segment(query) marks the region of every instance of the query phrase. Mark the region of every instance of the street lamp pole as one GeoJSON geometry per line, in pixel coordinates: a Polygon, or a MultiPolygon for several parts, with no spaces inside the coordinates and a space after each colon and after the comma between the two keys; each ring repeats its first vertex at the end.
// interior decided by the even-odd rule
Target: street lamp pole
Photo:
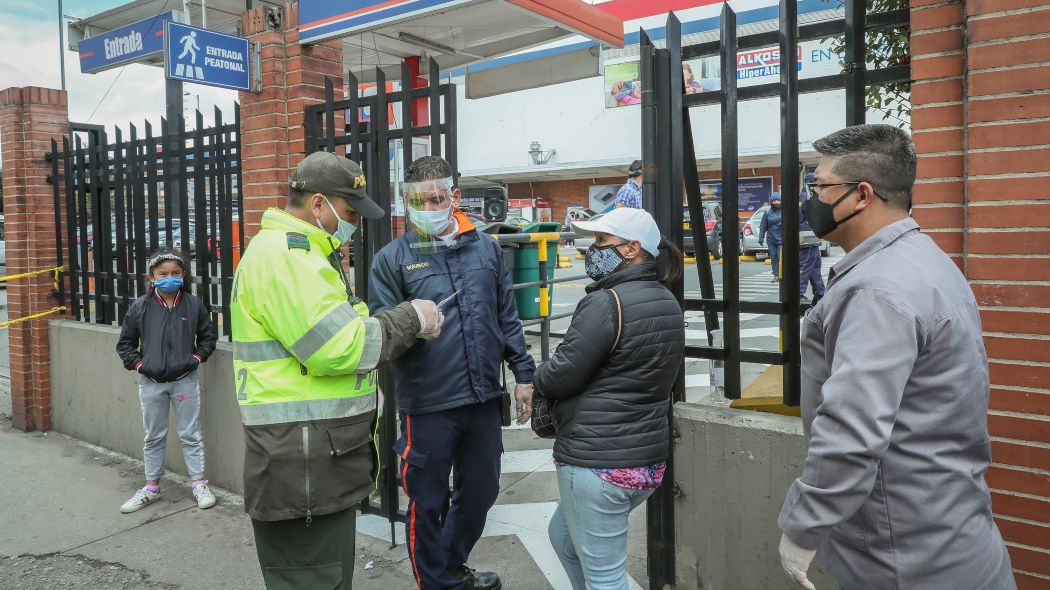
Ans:
{"type": "Polygon", "coordinates": [[[64,23],[63,0],[57,0],[58,7],[59,39],[60,71],[61,71],[61,88],[64,92],[66,89],[65,61],[64,56],[65,52],[64,41],[64,23]]]}

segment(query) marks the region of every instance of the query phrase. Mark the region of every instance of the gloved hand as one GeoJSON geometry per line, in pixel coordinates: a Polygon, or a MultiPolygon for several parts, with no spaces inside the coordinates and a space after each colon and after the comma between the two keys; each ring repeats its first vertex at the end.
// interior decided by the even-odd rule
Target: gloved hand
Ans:
{"type": "Polygon", "coordinates": [[[808,580],[807,571],[815,555],[816,551],[799,546],[783,533],[779,545],[779,552],[781,557],[783,569],[799,588],[806,590],[816,590],[814,585],[808,580]]]}
{"type": "Polygon", "coordinates": [[[519,425],[527,423],[531,417],[532,411],[532,405],[534,390],[532,384],[517,384],[515,387],[515,393],[517,422],[519,425]]]}
{"type": "Polygon", "coordinates": [[[764,240],[759,240],[759,242],[758,242],[760,246],[764,246],[765,244],[764,245],[764,240]]]}
{"type": "Polygon", "coordinates": [[[410,301],[420,321],[420,330],[417,336],[424,339],[431,340],[437,338],[440,334],[444,319],[444,315],[433,301],[416,299],[418,300],[410,301]]]}

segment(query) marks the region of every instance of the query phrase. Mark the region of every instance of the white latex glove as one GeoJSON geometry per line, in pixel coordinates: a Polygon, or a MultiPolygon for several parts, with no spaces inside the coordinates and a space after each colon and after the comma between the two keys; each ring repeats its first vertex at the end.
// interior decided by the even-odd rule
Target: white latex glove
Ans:
{"type": "Polygon", "coordinates": [[[417,336],[424,339],[431,340],[437,338],[440,334],[444,319],[444,315],[433,301],[416,299],[418,300],[410,301],[419,318],[421,327],[417,336]]]}
{"type": "Polygon", "coordinates": [[[779,545],[779,552],[781,557],[783,569],[798,587],[807,590],[816,590],[814,585],[808,580],[807,573],[816,551],[799,546],[783,533],[779,545]]]}
{"type": "Polygon", "coordinates": [[[517,423],[520,425],[527,423],[531,417],[533,396],[534,390],[532,384],[516,384],[514,394],[516,402],[516,407],[517,423]]]}

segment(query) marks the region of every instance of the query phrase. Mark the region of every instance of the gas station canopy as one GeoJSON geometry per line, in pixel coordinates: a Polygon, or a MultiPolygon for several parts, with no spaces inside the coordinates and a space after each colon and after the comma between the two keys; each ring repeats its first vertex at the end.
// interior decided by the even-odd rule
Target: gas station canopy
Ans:
{"type": "MultiPolygon", "coordinates": [[[[398,77],[400,65],[405,57],[426,55],[435,58],[442,70],[450,70],[488,59],[579,35],[615,47],[623,47],[623,24],[619,19],[581,0],[299,0],[301,42],[307,44],[342,38],[345,66],[359,74],[361,81],[368,81],[376,66],[389,68],[389,74],[398,77]]],[[[284,3],[276,0],[133,0],[122,6],[69,23],[70,48],[76,49],[80,40],[173,10],[187,10],[190,24],[228,34],[240,35],[241,15],[247,8],[260,6],[283,7],[284,3]]]]}
{"type": "Polygon", "coordinates": [[[345,0],[336,2],[319,0],[300,0],[301,39],[305,43],[343,37],[345,62],[352,69],[365,73],[376,67],[399,66],[404,58],[426,54],[436,59],[442,70],[450,70],[509,53],[579,35],[616,47],[623,47],[623,24],[619,19],[581,0],[393,0],[384,2],[373,0],[345,0]]]}

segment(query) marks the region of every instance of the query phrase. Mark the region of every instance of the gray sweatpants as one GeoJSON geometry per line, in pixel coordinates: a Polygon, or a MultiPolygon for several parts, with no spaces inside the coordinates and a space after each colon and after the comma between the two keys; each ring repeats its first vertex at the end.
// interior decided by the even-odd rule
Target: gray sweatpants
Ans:
{"type": "Polygon", "coordinates": [[[165,447],[169,423],[169,405],[174,405],[176,426],[188,472],[192,480],[203,479],[205,466],[203,442],[200,424],[200,389],[198,372],[195,370],[178,381],[169,383],[156,383],[144,376],[140,376],[139,395],[141,404],[145,434],[144,443],[144,459],[146,480],[159,480],[164,473],[165,447]]]}

